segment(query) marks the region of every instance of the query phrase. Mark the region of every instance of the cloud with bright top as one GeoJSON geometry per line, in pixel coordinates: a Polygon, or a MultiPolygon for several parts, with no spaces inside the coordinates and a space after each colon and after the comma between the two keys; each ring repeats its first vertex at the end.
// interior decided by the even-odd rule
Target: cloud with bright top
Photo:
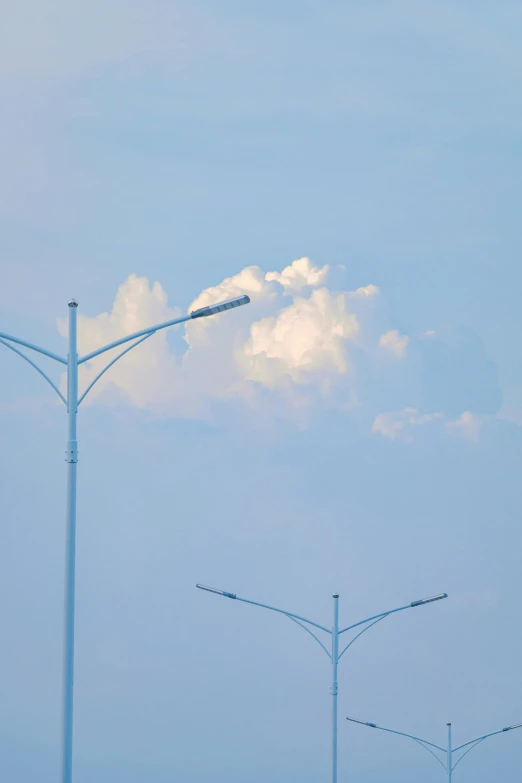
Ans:
{"type": "Polygon", "coordinates": [[[409,338],[405,335],[400,335],[399,330],[390,330],[379,337],[379,344],[384,350],[390,353],[399,359],[405,358],[409,338]]]}
{"type": "MultiPolygon", "coordinates": [[[[423,414],[414,403],[387,414],[387,373],[393,373],[392,365],[384,368],[378,356],[383,352],[404,361],[410,338],[393,328],[382,333],[381,291],[372,283],[349,290],[334,290],[328,286],[328,265],[317,266],[307,257],[297,259],[280,271],[265,271],[252,265],[202,291],[189,306],[189,311],[248,293],[251,305],[211,317],[192,320],[172,329],[160,331],[125,355],[97,382],[86,399],[86,404],[129,405],[163,417],[215,418],[220,403],[234,403],[245,409],[303,420],[312,416],[315,408],[326,407],[355,415],[365,411],[373,417],[373,432],[392,440],[399,436],[408,438],[423,425],[440,419],[455,433],[472,440],[478,437],[479,426],[470,411],[461,411],[461,418],[449,419],[442,410],[423,414]],[[374,379],[370,388],[368,376],[374,379]]],[[[160,283],[132,274],[119,286],[111,310],[92,317],[78,315],[79,352],[83,355],[131,333],[180,316],[180,309],[169,304],[167,293],[160,283]]],[[[113,350],[80,366],[80,386],[85,389],[117,353],[113,350]]],[[[403,379],[405,397],[410,393],[411,371],[403,379]]],[[[59,320],[58,328],[65,336],[68,324],[59,320]]]]}

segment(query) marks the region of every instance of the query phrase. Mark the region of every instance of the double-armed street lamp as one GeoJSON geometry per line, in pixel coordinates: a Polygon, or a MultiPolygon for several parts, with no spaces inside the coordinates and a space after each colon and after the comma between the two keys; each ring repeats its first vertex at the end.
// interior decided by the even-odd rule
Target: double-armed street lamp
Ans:
{"type": "Polygon", "coordinates": [[[370,722],[365,722],[347,717],[348,721],[390,733],[408,738],[414,741],[434,756],[443,768],[447,775],[448,783],[452,782],[453,771],[463,758],[478,745],[490,737],[516,729],[521,728],[522,724],[518,724],[506,727],[502,729],[479,736],[474,739],[455,747],[452,744],[452,724],[447,722],[447,743],[446,747],[442,747],[410,734],[382,727],[370,722]],[[454,754],[458,754],[460,751],[464,751],[455,762],[454,754]],[[436,751],[438,751],[442,754],[443,758],[441,759],[436,751]]]}
{"type": "Polygon", "coordinates": [[[0,332],[0,343],[13,351],[26,361],[46,380],[66,406],[68,417],[68,437],[66,451],[67,473],[66,526],[64,645],[63,666],[62,742],[61,751],[61,783],[72,783],[73,721],[74,640],[75,578],[76,496],[76,468],[78,459],[77,420],[78,408],[89,392],[106,371],[127,353],[160,330],[191,320],[221,313],[249,303],[249,297],[244,295],[223,302],[197,309],[182,317],[151,326],[126,336],[81,357],[77,353],[77,314],[78,302],[72,298],[69,302],[68,356],[61,356],[10,334],[0,332]],[[80,365],[129,342],[132,343],[114,357],[94,379],[80,396],[78,390],[78,369],[80,365]],[[28,356],[16,346],[21,346],[52,359],[66,367],[67,377],[67,389],[65,397],[52,379],[28,356]]]}
{"type": "Polygon", "coordinates": [[[322,648],[332,663],[332,680],[331,684],[332,706],[332,740],[331,763],[331,777],[332,783],[337,783],[337,766],[338,753],[337,749],[338,719],[338,709],[337,705],[338,689],[337,672],[340,659],[348,649],[359,637],[373,626],[390,615],[404,610],[421,606],[446,598],[446,593],[414,601],[404,606],[389,610],[360,621],[341,629],[339,625],[339,594],[333,594],[333,624],[331,628],[325,626],[288,611],[241,597],[233,593],[198,584],[197,588],[231,599],[263,608],[282,614],[305,630],[322,648]],[[339,654],[339,637],[346,632],[360,628],[364,626],[350,641],[339,654]],[[312,628],[317,629],[331,635],[330,649],[320,640],[312,628]]]}

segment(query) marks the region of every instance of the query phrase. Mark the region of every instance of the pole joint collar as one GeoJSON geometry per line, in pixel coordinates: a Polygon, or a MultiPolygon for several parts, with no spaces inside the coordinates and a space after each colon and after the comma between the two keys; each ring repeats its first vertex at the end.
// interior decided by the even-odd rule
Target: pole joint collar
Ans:
{"type": "Polygon", "coordinates": [[[76,440],[72,440],[67,442],[66,455],[66,462],[71,463],[77,463],[78,459],[78,448],[76,440]]]}

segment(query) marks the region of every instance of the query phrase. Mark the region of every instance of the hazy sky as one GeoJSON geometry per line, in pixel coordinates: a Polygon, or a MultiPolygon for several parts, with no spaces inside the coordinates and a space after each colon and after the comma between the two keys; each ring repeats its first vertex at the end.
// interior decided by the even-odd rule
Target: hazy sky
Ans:
{"type": "MultiPolygon", "coordinates": [[[[520,597],[522,409],[521,225],[522,9],[515,2],[454,1],[178,0],[23,0],[5,5],[0,32],[0,172],[0,329],[64,353],[68,298],[78,297],[81,352],[201,304],[246,291],[251,306],[154,337],[115,366],[81,409],[79,432],[75,782],[316,783],[329,780],[330,663],[308,636],[283,617],[197,591],[196,582],[208,583],[331,624],[332,593],[339,592],[342,624],[445,590],[450,600],[390,617],[359,640],[339,664],[339,783],[435,783],[444,774],[433,759],[409,742],[345,723],[346,714],[445,742],[446,720],[453,720],[455,743],[522,720],[520,597]]],[[[16,783],[56,783],[59,763],[66,425],[63,409],[36,373],[6,349],[0,357],[0,581],[3,600],[3,640],[0,649],[0,779],[16,783]]],[[[516,783],[522,761],[522,731],[481,744],[454,773],[458,781],[516,783]]],[[[95,364],[81,374],[83,387],[98,369],[95,364]]]]}

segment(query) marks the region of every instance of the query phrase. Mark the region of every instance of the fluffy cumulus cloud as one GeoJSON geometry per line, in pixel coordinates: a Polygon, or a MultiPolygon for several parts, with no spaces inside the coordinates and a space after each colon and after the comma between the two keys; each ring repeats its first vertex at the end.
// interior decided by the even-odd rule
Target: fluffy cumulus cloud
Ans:
{"type": "Polygon", "coordinates": [[[469,411],[464,411],[456,421],[451,421],[446,423],[446,427],[451,431],[468,440],[478,442],[481,424],[481,420],[479,416],[474,414],[469,411]]]}
{"type": "MultiPolygon", "coordinates": [[[[193,301],[189,309],[192,310],[212,304],[222,300],[231,298],[247,293],[251,298],[258,299],[269,299],[273,291],[269,284],[269,274],[264,275],[258,266],[250,266],[245,268],[235,275],[225,279],[217,285],[206,289],[193,301]]],[[[211,323],[207,321],[202,323],[211,323]]]]}
{"type": "MultiPolygon", "coordinates": [[[[353,412],[364,411],[374,419],[373,431],[389,439],[411,438],[413,432],[438,419],[447,425],[447,431],[472,440],[477,438],[480,423],[470,408],[461,407],[456,419],[444,407],[432,408],[437,413],[422,413],[423,406],[416,403],[411,373],[415,350],[408,362],[381,363],[380,355],[384,351],[401,360],[410,344],[408,338],[386,324],[378,287],[372,283],[346,290],[328,288],[328,266],[317,266],[308,258],[299,258],[281,271],[266,271],[251,265],[201,292],[190,305],[189,311],[244,294],[250,296],[250,305],[210,317],[190,320],[178,326],[158,332],[127,353],[103,374],[86,397],[85,404],[130,405],[161,415],[212,419],[222,403],[233,403],[248,409],[306,421],[317,406],[353,412]],[[412,400],[413,406],[397,405],[388,413],[391,396],[412,400]]],[[[110,311],[91,317],[78,314],[79,351],[81,356],[130,334],[178,317],[182,312],[170,303],[162,284],[131,274],[119,287],[110,311]]],[[[126,345],[80,364],[80,389],[86,389],[126,345]]],[[[68,331],[65,320],[57,324],[63,335],[68,331]]]]}
{"type": "Polygon", "coordinates": [[[296,260],[280,272],[269,272],[266,276],[266,280],[279,282],[284,288],[293,291],[299,291],[308,286],[318,286],[325,282],[328,274],[328,264],[318,269],[307,256],[296,260]]]}
{"type": "Polygon", "coordinates": [[[433,422],[439,422],[443,424],[447,432],[471,441],[478,441],[481,422],[480,418],[469,411],[464,411],[459,418],[454,421],[448,420],[442,412],[431,413],[421,413],[417,408],[406,408],[402,410],[377,414],[372,425],[372,431],[392,441],[400,437],[412,441],[414,429],[433,422]]]}
{"type": "Polygon", "coordinates": [[[380,336],[379,343],[380,347],[390,353],[399,359],[403,359],[406,355],[406,351],[408,343],[408,337],[405,335],[400,335],[399,330],[390,330],[380,336]]]}
{"type": "MultiPolygon", "coordinates": [[[[234,399],[254,407],[266,391],[275,394],[286,411],[318,395],[326,400],[336,388],[344,402],[353,398],[356,375],[352,353],[360,350],[366,322],[371,322],[371,303],[378,298],[379,289],[373,284],[347,291],[334,291],[326,286],[328,266],[315,266],[308,258],[299,258],[280,272],[265,272],[256,266],[249,266],[200,293],[189,307],[189,311],[246,293],[251,299],[250,306],[208,318],[195,319],[173,329],[162,330],[128,353],[104,374],[89,393],[85,403],[119,404],[123,401],[137,407],[151,410],[161,415],[208,416],[214,402],[234,399]]],[[[111,310],[93,317],[78,315],[79,355],[84,355],[129,334],[177,317],[181,311],[169,304],[167,294],[160,283],[132,274],[118,289],[111,310]]],[[[80,385],[84,390],[124,346],[82,364],[80,368],[80,385]]],[[[63,335],[67,332],[67,322],[61,320],[57,325],[63,335]]]]}
{"type": "MultiPolygon", "coordinates": [[[[164,407],[177,379],[177,369],[169,347],[167,331],[160,331],[143,344],[129,352],[100,380],[89,394],[88,401],[120,402],[123,398],[136,407],[164,407]]],[[[91,318],[78,314],[78,345],[80,357],[127,335],[144,329],[148,326],[177,318],[181,313],[180,309],[169,307],[166,293],[158,282],[150,286],[148,280],[132,274],[118,289],[111,310],[91,318]]],[[[80,366],[79,375],[80,390],[87,387],[110,360],[128,346],[123,346],[80,366]]],[[[67,334],[67,322],[59,319],[58,328],[63,335],[67,334]]]]}
{"type": "Polygon", "coordinates": [[[342,294],[335,294],[324,287],[313,291],[309,298],[295,297],[292,304],[280,310],[276,315],[264,318],[252,324],[249,339],[243,347],[243,364],[246,378],[256,381],[266,386],[273,387],[288,379],[297,384],[318,383],[332,375],[342,375],[347,373],[349,364],[347,346],[348,341],[356,342],[360,329],[357,316],[348,310],[346,296],[342,294]]]}
{"type": "Polygon", "coordinates": [[[379,289],[376,285],[370,284],[366,286],[360,287],[350,294],[355,298],[364,299],[368,299],[376,297],[379,293],[379,289]]]}

